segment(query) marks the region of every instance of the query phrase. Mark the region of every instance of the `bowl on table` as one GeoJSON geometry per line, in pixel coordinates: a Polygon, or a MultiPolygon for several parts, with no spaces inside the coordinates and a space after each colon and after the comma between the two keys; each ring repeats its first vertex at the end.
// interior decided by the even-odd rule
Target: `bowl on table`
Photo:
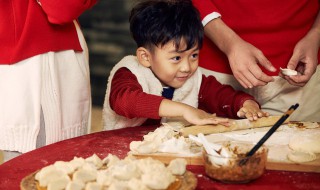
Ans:
{"type": "Polygon", "coordinates": [[[211,178],[219,181],[225,183],[247,183],[260,177],[264,173],[267,161],[268,148],[262,145],[255,154],[251,156],[246,156],[246,153],[250,151],[254,144],[244,142],[228,141],[225,142],[220,142],[220,144],[226,149],[224,150],[217,151],[218,155],[207,154],[207,150],[203,149],[203,155],[205,171],[207,175],[211,178]],[[221,152],[226,152],[227,149],[227,155],[221,152]]]}

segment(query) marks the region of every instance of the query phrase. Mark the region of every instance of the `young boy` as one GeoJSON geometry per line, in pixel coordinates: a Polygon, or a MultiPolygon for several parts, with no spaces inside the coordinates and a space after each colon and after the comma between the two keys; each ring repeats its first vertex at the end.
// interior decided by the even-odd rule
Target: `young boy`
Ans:
{"type": "Polygon", "coordinates": [[[103,111],[104,129],[108,130],[141,125],[159,124],[161,118],[172,117],[182,117],[190,123],[198,125],[223,123],[227,125],[227,120],[215,116],[234,118],[240,117],[255,120],[259,117],[267,116],[269,113],[262,112],[253,97],[242,92],[236,91],[229,86],[220,84],[213,76],[205,77],[198,68],[198,56],[203,37],[203,27],[197,9],[193,7],[191,1],[183,0],[168,1],[148,0],[136,5],[131,12],[130,19],[130,31],[137,44],[136,56],[125,56],[112,70],[109,77],[103,111]]]}

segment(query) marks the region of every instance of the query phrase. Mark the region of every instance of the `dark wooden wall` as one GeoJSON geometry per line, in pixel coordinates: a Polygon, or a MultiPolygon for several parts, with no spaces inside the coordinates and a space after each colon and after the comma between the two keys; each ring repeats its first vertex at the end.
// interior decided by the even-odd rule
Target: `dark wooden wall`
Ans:
{"type": "Polygon", "coordinates": [[[99,0],[99,2],[91,9],[83,14],[79,19],[81,26],[89,48],[90,60],[91,84],[93,105],[98,106],[102,106],[106,89],[107,78],[112,67],[126,55],[133,54],[135,53],[136,46],[130,35],[128,17],[134,0],[99,0]]]}

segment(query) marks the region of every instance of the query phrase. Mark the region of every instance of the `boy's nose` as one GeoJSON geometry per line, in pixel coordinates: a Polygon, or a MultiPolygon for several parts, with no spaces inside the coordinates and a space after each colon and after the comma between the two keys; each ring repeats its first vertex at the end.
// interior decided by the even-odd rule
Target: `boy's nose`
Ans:
{"type": "Polygon", "coordinates": [[[189,72],[191,67],[190,66],[190,62],[188,61],[184,61],[180,69],[181,72],[189,72]]]}

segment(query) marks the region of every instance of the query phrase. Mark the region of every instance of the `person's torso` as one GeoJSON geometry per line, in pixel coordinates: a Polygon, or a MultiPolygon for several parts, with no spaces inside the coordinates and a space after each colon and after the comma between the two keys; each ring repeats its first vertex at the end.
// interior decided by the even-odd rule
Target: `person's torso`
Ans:
{"type": "MultiPolygon", "coordinates": [[[[288,62],[293,52],[293,50],[297,42],[305,36],[312,26],[315,20],[319,10],[319,2],[316,0],[285,0],[281,1],[267,0],[258,1],[252,0],[226,0],[222,1],[216,0],[211,0],[222,15],[222,20],[243,39],[261,50],[273,65],[278,69],[281,67],[286,68],[288,62]]],[[[208,38],[205,38],[203,47],[200,53],[200,66],[215,71],[231,74],[231,72],[227,58],[208,38]]],[[[278,75],[278,72],[272,73],[263,70],[270,75],[278,75]]]]}
{"type": "Polygon", "coordinates": [[[4,0],[0,2],[0,43],[1,41],[0,50],[0,64],[11,64],[33,56],[51,51],[56,51],[72,49],[81,51],[82,50],[80,45],[75,27],[73,22],[61,25],[49,23],[46,15],[36,0],[4,0]]]}

